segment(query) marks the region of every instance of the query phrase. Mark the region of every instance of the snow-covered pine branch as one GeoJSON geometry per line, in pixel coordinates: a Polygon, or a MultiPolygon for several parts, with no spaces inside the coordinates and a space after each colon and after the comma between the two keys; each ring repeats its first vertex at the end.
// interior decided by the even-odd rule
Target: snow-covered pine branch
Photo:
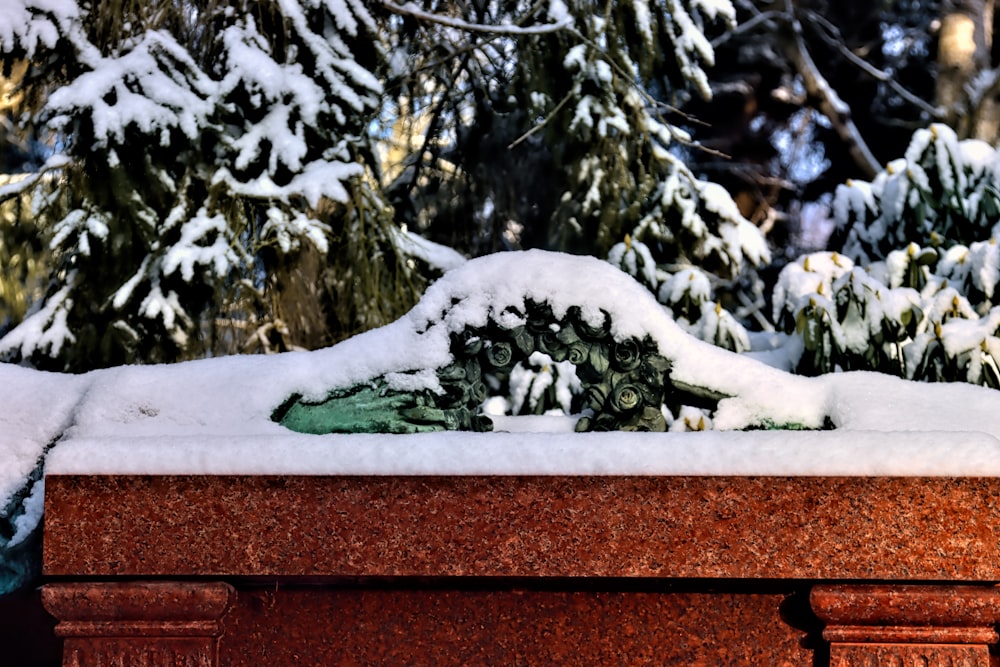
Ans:
{"type": "MultiPolygon", "coordinates": [[[[50,91],[40,116],[66,149],[60,166],[66,177],[53,182],[67,204],[66,215],[42,222],[49,230],[59,280],[36,308],[38,313],[0,339],[0,353],[7,359],[58,369],[83,369],[99,362],[169,361],[203,354],[201,312],[210,304],[234,308],[241,293],[255,299],[269,286],[259,278],[264,261],[299,251],[303,241],[320,253],[330,252],[333,229],[324,215],[365,220],[356,235],[391,247],[390,220],[363,176],[362,152],[369,121],[380,101],[381,83],[373,71],[372,44],[378,25],[363,2],[352,0],[266,2],[251,13],[234,6],[213,6],[197,13],[169,5],[140,21],[114,21],[73,0],[15,0],[0,18],[0,50],[7,57],[34,57],[41,67],[54,67],[70,74],[70,81],[50,91]],[[92,43],[86,35],[103,35],[104,43],[92,43]]],[[[365,262],[379,261],[378,254],[358,239],[356,249],[365,262]]],[[[28,188],[36,178],[7,189],[28,188]]]]}
{"type": "Polygon", "coordinates": [[[546,72],[530,80],[546,82],[547,88],[530,92],[531,112],[543,118],[549,136],[558,135],[564,153],[577,156],[555,217],[560,227],[560,241],[572,244],[572,239],[592,235],[608,250],[627,235],[657,249],[656,262],[691,264],[732,278],[748,266],[769,262],[769,250],[761,232],[743,217],[725,189],[696,177],[680,158],[681,147],[692,148],[688,134],[659,115],[659,109],[671,105],[674,96],[686,96],[688,88],[710,97],[705,70],[715,59],[705,31],[732,27],[735,14],[730,2],[675,1],[662,5],[639,0],[621,2],[610,20],[601,12],[576,6],[574,27],[558,41],[551,38],[534,50],[540,54],[554,47],[559,57],[523,54],[532,72],[546,72]],[[648,75],[655,71],[677,71],[666,97],[654,98],[636,81],[635,73],[648,75]]]}

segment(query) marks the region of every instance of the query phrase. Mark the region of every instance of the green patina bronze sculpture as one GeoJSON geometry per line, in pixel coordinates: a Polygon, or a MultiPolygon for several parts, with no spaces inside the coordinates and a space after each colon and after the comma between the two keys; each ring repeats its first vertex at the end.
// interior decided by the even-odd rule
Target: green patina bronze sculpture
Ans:
{"type": "Polygon", "coordinates": [[[525,312],[504,312],[504,321],[521,321],[522,325],[506,328],[493,319],[483,328],[468,328],[451,336],[452,363],[436,371],[441,391],[403,391],[394,389],[384,377],[359,387],[333,392],[321,402],[309,402],[295,395],[277,410],[272,418],[293,431],[308,433],[412,433],[443,430],[491,431],[493,422],[478,411],[487,395],[487,378],[507,376],[513,368],[535,352],[542,352],[556,362],[570,361],[584,388],[584,403],[591,413],[578,419],[576,431],[665,431],[667,425],[661,410],[669,389],[669,361],[661,355],[651,337],[616,340],[611,333],[611,319],[605,311],[603,321],[595,324],[583,317],[579,308],[570,308],[564,317],[556,318],[548,304],[526,301],[525,312]]]}

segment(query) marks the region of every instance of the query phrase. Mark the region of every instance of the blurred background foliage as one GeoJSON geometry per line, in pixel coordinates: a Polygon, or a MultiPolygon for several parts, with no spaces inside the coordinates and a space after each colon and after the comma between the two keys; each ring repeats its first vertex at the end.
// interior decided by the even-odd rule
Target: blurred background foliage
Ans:
{"type": "MultiPolygon", "coordinates": [[[[993,42],[993,0],[857,0],[484,1],[426,0],[410,3],[217,0],[196,5],[175,0],[46,3],[18,0],[0,33],[4,80],[0,100],[0,352],[5,360],[58,370],[321,347],[393,320],[408,310],[428,283],[463,257],[537,247],[607,258],[648,286],[692,334],[741,353],[792,340],[792,368],[804,373],[870,365],[921,379],[986,378],[949,364],[905,360],[904,345],[945,324],[927,319],[929,293],[880,324],[877,355],[845,343],[844,322],[854,325],[867,289],[921,289],[953,265],[940,263],[957,243],[974,254],[993,237],[997,171],[990,166],[1000,124],[1000,49],[993,42]],[[845,271],[817,256],[810,265],[834,267],[811,290],[778,275],[804,268],[804,256],[827,249],[839,251],[845,271]],[[922,263],[904,286],[878,267],[916,242],[922,263]],[[902,173],[920,201],[887,208],[886,182],[898,190],[902,173]],[[937,155],[965,143],[950,181],[937,155]],[[951,143],[912,145],[934,123],[951,143]],[[124,101],[132,95],[153,100],[156,108],[143,117],[124,101]],[[923,187],[912,175],[914,164],[936,180],[923,187]],[[255,69],[277,72],[282,85],[266,83],[255,69]],[[858,268],[880,283],[841,277],[858,268]],[[70,95],[97,81],[102,95],[70,95]]],[[[969,278],[970,313],[988,320],[993,296],[969,278]]],[[[982,350],[996,332],[983,329],[982,350]]]]}

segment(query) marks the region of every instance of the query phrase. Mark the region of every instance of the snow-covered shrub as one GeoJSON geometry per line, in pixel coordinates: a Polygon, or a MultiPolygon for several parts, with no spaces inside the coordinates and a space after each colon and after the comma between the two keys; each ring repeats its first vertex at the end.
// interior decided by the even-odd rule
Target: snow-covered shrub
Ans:
{"type": "Polygon", "coordinates": [[[997,218],[1000,213],[1000,165],[995,151],[979,141],[958,141],[953,131],[939,124],[916,132],[904,158],[892,162],[869,183],[853,181],[837,189],[833,210],[844,244],[842,253],[814,253],[783,268],[773,294],[774,317],[778,328],[793,335],[793,354],[797,371],[810,374],[857,369],[877,370],[923,381],[965,381],[999,388],[1000,312],[993,299],[1000,276],[997,218]]]}
{"type": "Polygon", "coordinates": [[[942,125],[916,132],[904,158],[891,164],[869,184],[853,183],[838,189],[835,207],[838,225],[846,232],[845,250],[860,260],[885,259],[872,267],[890,286],[905,286],[919,291],[918,309],[923,313],[915,329],[900,333],[898,344],[905,349],[904,367],[907,378],[935,381],[960,380],[997,387],[997,324],[993,297],[1000,278],[1000,249],[997,244],[997,221],[1000,216],[1000,162],[994,149],[977,140],[958,141],[953,131],[942,125]],[[864,208],[858,206],[858,192],[869,192],[864,208]]]}
{"type": "Polygon", "coordinates": [[[792,351],[794,366],[798,372],[811,375],[840,370],[875,370],[897,374],[903,371],[900,342],[914,333],[921,316],[916,290],[903,287],[890,288],[842,255],[834,252],[808,254],[782,269],[774,291],[774,319],[780,329],[795,335],[792,351]]]}
{"type": "Polygon", "coordinates": [[[658,300],[668,308],[679,325],[687,332],[707,342],[735,352],[742,352],[750,349],[748,333],[740,322],[714,298],[714,292],[709,277],[703,272],[694,268],[686,268],[666,277],[657,291],[658,300]]]}
{"type": "Polygon", "coordinates": [[[688,268],[667,276],[656,292],[658,300],[669,308],[677,322],[690,331],[701,318],[705,304],[711,303],[714,291],[707,275],[698,269],[688,268]]]}
{"type": "Polygon", "coordinates": [[[583,386],[576,374],[574,365],[570,361],[564,360],[557,362],[548,355],[537,351],[531,354],[526,363],[519,364],[511,370],[509,379],[511,402],[510,413],[516,415],[544,414],[551,411],[561,414],[573,414],[579,411],[583,386]]]}
{"type": "Polygon", "coordinates": [[[714,289],[709,275],[694,266],[678,270],[673,273],[658,267],[648,246],[626,234],[625,240],[613,246],[607,258],[608,262],[630,275],[652,292],[685,331],[703,340],[732,351],[741,352],[750,349],[749,335],[743,325],[714,298],[714,289]]]}
{"type": "Polygon", "coordinates": [[[630,275],[652,291],[655,292],[660,281],[657,271],[657,267],[648,246],[644,243],[637,241],[633,241],[630,235],[626,234],[624,241],[613,245],[608,254],[607,261],[617,268],[630,275]]]}
{"type": "Polygon", "coordinates": [[[975,304],[934,270],[937,261],[913,244],[907,250],[891,252],[887,262],[862,269],[837,253],[817,253],[801,258],[783,269],[774,293],[775,320],[781,330],[794,334],[792,349],[794,366],[798,372],[811,375],[841,370],[874,370],[926,381],[967,381],[979,384],[992,382],[981,370],[995,366],[996,309],[984,302],[975,304]],[[988,308],[986,317],[980,317],[976,309],[988,308]]]}
{"type": "MultiPolygon", "coordinates": [[[[846,370],[874,370],[923,381],[960,381],[999,386],[1000,308],[994,301],[1000,279],[1000,163],[996,151],[980,141],[960,141],[948,126],[935,125],[916,132],[904,157],[891,163],[870,182],[851,181],[838,189],[832,207],[842,245],[837,252],[810,253],[784,266],[774,286],[771,301],[773,326],[787,337],[783,348],[794,371],[811,375],[846,370]]],[[[651,289],[686,331],[704,340],[735,351],[751,350],[750,337],[740,321],[715,300],[714,292],[721,279],[698,267],[664,262],[653,250],[663,241],[640,225],[608,254],[611,262],[651,289]]],[[[744,257],[765,258],[766,254],[751,256],[752,243],[740,245],[744,257]]],[[[725,219],[726,206],[719,205],[720,218],[725,219]]]]}
{"type": "MultiPolygon", "coordinates": [[[[774,327],[788,337],[783,347],[792,370],[809,375],[851,370],[874,370],[922,381],[962,381],[999,387],[1000,306],[993,301],[1000,281],[1000,226],[996,227],[1000,164],[995,151],[976,141],[958,142],[951,130],[941,125],[917,132],[905,157],[892,163],[870,183],[853,181],[838,190],[833,209],[845,246],[840,251],[811,253],[784,266],[773,288],[771,317],[774,327]]],[[[714,298],[719,279],[699,268],[656,263],[655,254],[638,233],[613,247],[608,259],[652,290],[680,326],[696,337],[737,352],[751,350],[751,338],[743,324],[714,298]]]]}
{"type": "Polygon", "coordinates": [[[1000,213],[1000,192],[995,151],[982,141],[974,140],[959,141],[954,131],[945,125],[935,124],[915,133],[904,157],[893,161],[870,182],[850,181],[836,189],[833,208],[840,235],[844,238],[843,253],[864,264],[884,258],[893,250],[911,243],[936,247],[970,243],[989,238],[1000,213]]]}

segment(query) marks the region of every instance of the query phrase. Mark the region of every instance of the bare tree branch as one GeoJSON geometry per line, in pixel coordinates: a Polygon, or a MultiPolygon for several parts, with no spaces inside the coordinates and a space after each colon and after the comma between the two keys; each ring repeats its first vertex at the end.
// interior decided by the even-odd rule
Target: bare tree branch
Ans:
{"type": "Polygon", "coordinates": [[[905,88],[889,73],[876,67],[850,50],[843,42],[839,29],[828,20],[811,10],[804,10],[810,21],[825,29],[818,31],[823,41],[840,52],[847,60],[876,80],[886,84],[895,92],[908,102],[928,114],[934,119],[944,118],[944,110],[930,104],[905,88]]]}
{"type": "Polygon", "coordinates": [[[36,171],[25,175],[16,175],[12,178],[6,178],[0,182],[0,204],[22,194],[34,186],[51,172],[66,168],[71,162],[64,154],[57,154],[50,157],[42,167],[36,171]]]}
{"type": "Polygon", "coordinates": [[[521,26],[512,24],[500,25],[490,25],[468,22],[464,20],[424,11],[412,2],[401,5],[391,0],[383,0],[382,5],[389,11],[398,15],[408,16],[423,21],[454,28],[462,31],[500,35],[508,35],[512,36],[546,34],[560,31],[571,26],[573,22],[572,18],[568,16],[564,19],[557,22],[531,26],[521,26]]]}
{"type": "Polygon", "coordinates": [[[793,0],[786,0],[786,9],[793,32],[793,39],[790,45],[790,57],[802,77],[806,90],[819,100],[819,109],[827,116],[840,138],[847,144],[848,150],[867,178],[873,178],[881,170],[881,166],[872,153],[851,117],[851,110],[820,72],[807,49],[801,24],[795,15],[793,0]]]}
{"type": "Polygon", "coordinates": [[[552,121],[561,108],[572,98],[572,89],[562,99],[546,116],[544,119],[532,127],[508,145],[507,149],[513,149],[531,136],[545,127],[548,123],[552,121]]]}
{"type": "Polygon", "coordinates": [[[727,31],[710,42],[711,46],[715,48],[735,37],[743,33],[748,32],[754,29],[759,25],[775,19],[786,21],[788,16],[782,11],[770,10],[765,12],[761,12],[740,24],[734,29],[727,31]]]}

